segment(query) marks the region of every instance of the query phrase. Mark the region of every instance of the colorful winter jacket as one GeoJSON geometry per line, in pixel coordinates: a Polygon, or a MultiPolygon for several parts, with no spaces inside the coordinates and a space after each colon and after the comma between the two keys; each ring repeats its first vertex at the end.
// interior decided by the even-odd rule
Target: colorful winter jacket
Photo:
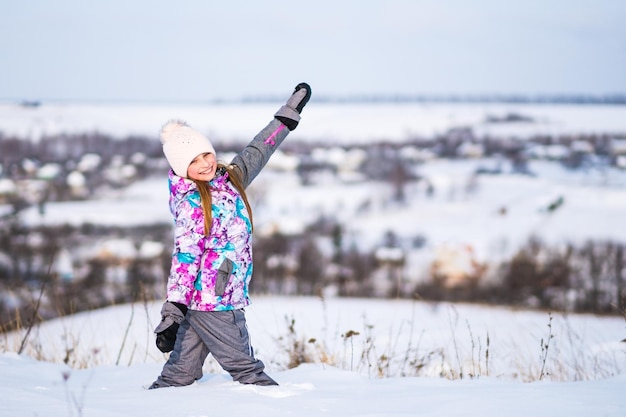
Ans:
{"type": "MultiPolygon", "coordinates": [[[[175,241],[170,272],[167,285],[167,301],[181,303],[196,311],[215,311],[239,309],[250,304],[248,290],[253,268],[252,261],[251,221],[242,197],[230,180],[226,169],[220,168],[210,183],[212,196],[212,223],[209,237],[204,234],[204,218],[198,189],[194,181],[177,176],[170,170],[169,174],[170,208],[175,220],[175,241]]],[[[275,118],[230,162],[240,176],[243,186],[247,187],[263,168],[276,148],[290,132],[275,118]]]]}

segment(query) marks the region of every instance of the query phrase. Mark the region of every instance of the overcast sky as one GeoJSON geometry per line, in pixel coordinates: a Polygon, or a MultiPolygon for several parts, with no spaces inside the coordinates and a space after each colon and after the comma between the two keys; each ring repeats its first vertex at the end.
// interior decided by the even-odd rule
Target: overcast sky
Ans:
{"type": "Polygon", "coordinates": [[[626,0],[527,0],[523,1],[489,0],[313,0],[309,1],[255,0],[93,0],[0,0],[0,99],[9,100],[234,100],[246,97],[288,95],[297,82],[308,81],[317,96],[343,97],[352,95],[393,94],[531,94],[569,93],[598,94],[626,93],[626,0]]]}

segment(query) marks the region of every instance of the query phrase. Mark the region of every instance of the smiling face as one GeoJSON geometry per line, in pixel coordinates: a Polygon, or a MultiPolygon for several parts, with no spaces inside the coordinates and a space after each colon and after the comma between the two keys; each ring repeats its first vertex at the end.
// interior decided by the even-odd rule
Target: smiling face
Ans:
{"type": "Polygon", "coordinates": [[[202,153],[194,158],[188,167],[187,174],[188,178],[195,180],[208,182],[214,179],[217,168],[217,162],[215,154],[211,153],[202,153]]]}

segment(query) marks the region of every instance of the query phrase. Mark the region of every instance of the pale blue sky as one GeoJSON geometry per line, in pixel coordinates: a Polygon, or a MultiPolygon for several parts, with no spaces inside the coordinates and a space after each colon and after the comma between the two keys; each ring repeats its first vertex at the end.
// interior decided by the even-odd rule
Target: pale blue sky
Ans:
{"type": "Polygon", "coordinates": [[[626,0],[527,0],[518,2],[498,0],[365,0],[357,1],[323,0],[308,1],[118,0],[96,1],[68,0],[0,0],[0,99],[79,100],[197,100],[230,99],[263,95],[285,96],[298,81],[309,81],[318,97],[375,94],[525,94],[576,93],[593,94],[626,93],[626,0]]]}

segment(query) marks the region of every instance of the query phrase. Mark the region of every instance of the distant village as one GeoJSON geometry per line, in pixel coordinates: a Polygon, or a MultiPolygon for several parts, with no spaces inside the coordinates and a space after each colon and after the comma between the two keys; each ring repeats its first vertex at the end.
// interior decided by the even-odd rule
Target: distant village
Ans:
{"type": "MultiPolygon", "coordinates": [[[[96,224],[41,226],[28,226],[19,218],[24,209],[36,207],[43,214],[50,202],[86,201],[108,189],[124,188],[137,181],[166,172],[168,168],[157,139],[142,137],[115,138],[97,133],[43,137],[37,142],[0,134],[0,309],[3,327],[15,328],[34,318],[44,319],[123,302],[163,298],[171,250],[171,224],[159,224],[128,227],[108,227],[96,224]]],[[[255,257],[262,261],[256,262],[252,291],[263,293],[373,297],[398,297],[418,299],[489,302],[547,308],[568,308],[578,311],[609,312],[624,299],[624,248],[618,243],[604,242],[593,248],[572,248],[569,254],[542,262],[537,255],[543,248],[530,245],[507,265],[500,285],[482,285],[484,266],[468,257],[465,269],[451,268],[444,255],[433,262],[429,279],[417,286],[401,279],[406,256],[391,233],[383,238],[381,245],[370,253],[362,253],[342,245],[342,225],[335,219],[320,219],[301,235],[263,234],[255,238],[255,257]],[[589,277],[589,293],[575,295],[568,304],[562,300],[575,286],[572,262],[596,262],[597,277],[589,277]],[[318,236],[325,236],[331,244],[331,250],[322,250],[315,245],[318,236]]],[[[498,157],[517,174],[533,176],[529,160],[549,160],[573,170],[600,166],[626,169],[626,136],[596,135],[557,137],[536,137],[528,139],[477,137],[470,128],[457,128],[433,138],[408,139],[402,143],[376,143],[347,147],[310,143],[285,143],[281,151],[289,158],[277,159],[274,165],[297,174],[303,186],[313,184],[322,173],[334,177],[336,181],[387,181],[394,190],[391,199],[402,201],[408,183],[420,183],[427,192],[436,192],[433,185],[419,174],[418,165],[436,158],[458,159],[498,157]]],[[[487,123],[533,122],[522,115],[509,114],[504,117],[489,119],[487,123]]],[[[504,164],[477,169],[475,175],[501,175],[505,168],[504,164]]],[[[232,152],[236,149],[218,149],[219,152],[232,152]]]]}

